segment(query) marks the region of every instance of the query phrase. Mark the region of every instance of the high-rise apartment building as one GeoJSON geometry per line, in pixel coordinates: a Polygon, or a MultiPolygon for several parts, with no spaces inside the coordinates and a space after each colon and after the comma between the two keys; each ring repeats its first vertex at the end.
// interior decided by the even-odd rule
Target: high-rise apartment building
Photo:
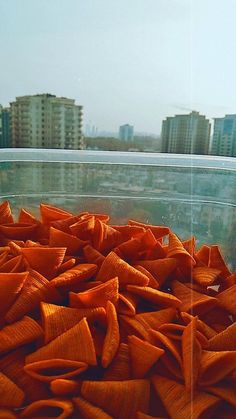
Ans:
{"type": "Polygon", "coordinates": [[[215,155],[236,157],[236,115],[235,114],[231,115],[227,115],[222,118],[214,118],[214,127],[212,143],[211,150],[210,154],[215,155]]]}
{"type": "Polygon", "coordinates": [[[161,151],[167,153],[200,154],[198,155],[208,154],[209,150],[210,130],[210,121],[204,116],[193,110],[189,115],[177,115],[173,117],[167,117],[162,124],[162,131],[161,135],[162,141],[162,146],[161,151]]]}
{"type": "Polygon", "coordinates": [[[128,124],[126,124],[121,126],[120,125],[119,132],[119,139],[125,141],[132,141],[134,136],[134,127],[128,124]]]}
{"type": "Polygon", "coordinates": [[[3,108],[0,104],[0,148],[6,148],[11,147],[11,138],[10,119],[10,109],[8,108],[3,108]]]}
{"type": "Polygon", "coordinates": [[[83,137],[82,130],[83,110],[82,106],[75,105],[75,100],[48,94],[37,94],[39,95],[17,97],[15,102],[10,103],[11,111],[12,141],[13,147],[55,148],[70,149],[79,149],[83,148],[83,137]]]}

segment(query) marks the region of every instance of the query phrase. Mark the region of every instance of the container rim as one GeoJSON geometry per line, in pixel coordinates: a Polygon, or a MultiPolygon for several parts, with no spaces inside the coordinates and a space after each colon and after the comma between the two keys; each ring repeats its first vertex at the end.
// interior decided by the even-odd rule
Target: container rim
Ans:
{"type": "Polygon", "coordinates": [[[42,149],[26,148],[4,148],[0,150],[0,163],[11,162],[40,162],[51,163],[55,162],[70,163],[104,164],[151,166],[180,167],[191,168],[218,169],[236,171],[236,158],[232,157],[205,155],[190,155],[178,154],[158,153],[136,152],[99,151],[83,150],[42,149]]]}

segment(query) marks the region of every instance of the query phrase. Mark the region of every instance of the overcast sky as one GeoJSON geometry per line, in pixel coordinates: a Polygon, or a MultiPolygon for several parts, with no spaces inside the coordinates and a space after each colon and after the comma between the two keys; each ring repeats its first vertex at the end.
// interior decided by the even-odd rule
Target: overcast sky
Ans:
{"type": "Polygon", "coordinates": [[[85,124],[90,121],[102,130],[117,131],[119,124],[132,123],[137,131],[160,133],[161,122],[165,117],[195,109],[210,117],[222,116],[226,113],[236,113],[236,59],[235,51],[236,29],[235,19],[236,13],[236,0],[0,0],[0,103],[6,105],[17,96],[47,92],[76,99],[76,103],[84,105],[85,124]]]}

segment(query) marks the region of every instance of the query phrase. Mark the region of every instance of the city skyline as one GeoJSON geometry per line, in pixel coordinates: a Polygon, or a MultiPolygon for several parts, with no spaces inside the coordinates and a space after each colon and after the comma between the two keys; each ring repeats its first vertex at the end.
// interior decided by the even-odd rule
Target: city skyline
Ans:
{"type": "Polygon", "coordinates": [[[137,131],[160,133],[162,120],[165,116],[192,110],[196,110],[210,118],[212,114],[216,117],[235,112],[236,104],[234,89],[235,58],[233,53],[235,36],[234,13],[236,6],[234,0],[220,1],[204,0],[120,0],[117,4],[116,0],[61,0],[59,4],[52,0],[38,2],[10,0],[0,3],[2,22],[0,30],[2,66],[0,85],[0,103],[4,106],[16,96],[27,95],[49,91],[57,96],[73,97],[84,106],[85,124],[90,121],[101,130],[114,131],[124,120],[136,127],[137,131]]]}

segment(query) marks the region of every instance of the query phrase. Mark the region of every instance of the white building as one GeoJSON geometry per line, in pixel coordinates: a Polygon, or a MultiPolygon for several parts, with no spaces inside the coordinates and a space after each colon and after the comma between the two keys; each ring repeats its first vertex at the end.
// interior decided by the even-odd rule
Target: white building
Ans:
{"type": "Polygon", "coordinates": [[[119,139],[125,141],[131,141],[133,140],[134,132],[134,127],[128,124],[127,124],[120,126],[119,131],[119,139]]]}
{"type": "Polygon", "coordinates": [[[161,151],[167,153],[199,154],[199,155],[208,154],[209,149],[210,131],[210,124],[206,117],[193,110],[190,114],[184,115],[177,115],[173,117],[168,117],[163,121],[161,137],[162,141],[162,147],[161,151]]]}
{"type": "Polygon", "coordinates": [[[236,115],[235,114],[231,115],[227,115],[222,118],[214,118],[214,129],[211,150],[211,155],[215,155],[236,157],[236,115]]]}
{"type": "Polygon", "coordinates": [[[13,147],[55,148],[70,149],[79,149],[83,148],[82,120],[83,120],[83,107],[75,104],[75,100],[48,94],[37,94],[39,95],[17,97],[15,102],[10,103],[11,111],[12,137],[12,143],[13,147]]]}

